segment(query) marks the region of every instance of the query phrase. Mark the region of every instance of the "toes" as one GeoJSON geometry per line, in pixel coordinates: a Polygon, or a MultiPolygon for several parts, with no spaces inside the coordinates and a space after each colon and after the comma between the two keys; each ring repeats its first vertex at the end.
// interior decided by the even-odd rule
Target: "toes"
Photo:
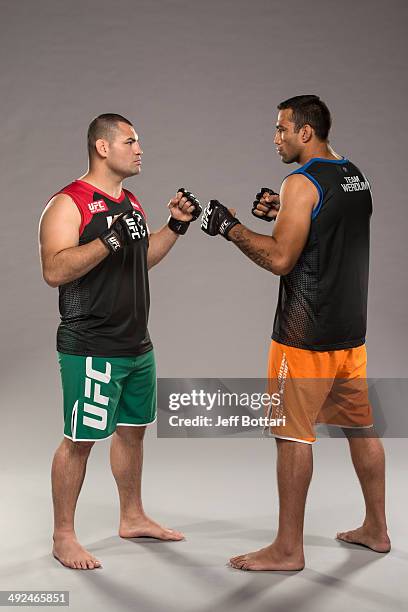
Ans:
{"type": "Polygon", "coordinates": [[[245,555],[241,555],[231,559],[230,561],[231,565],[237,569],[242,569],[242,567],[245,563],[246,561],[246,557],[245,555]]]}
{"type": "Polygon", "coordinates": [[[88,569],[94,569],[101,566],[101,565],[100,561],[96,558],[92,556],[89,556],[85,561],[87,567],[85,568],[88,569]]]}
{"type": "Polygon", "coordinates": [[[180,540],[185,538],[184,534],[175,530],[167,528],[166,527],[164,531],[165,533],[167,538],[169,539],[176,540],[180,540]]]}
{"type": "Polygon", "coordinates": [[[242,570],[247,570],[248,566],[248,564],[246,560],[244,559],[236,563],[236,568],[242,570]]]}

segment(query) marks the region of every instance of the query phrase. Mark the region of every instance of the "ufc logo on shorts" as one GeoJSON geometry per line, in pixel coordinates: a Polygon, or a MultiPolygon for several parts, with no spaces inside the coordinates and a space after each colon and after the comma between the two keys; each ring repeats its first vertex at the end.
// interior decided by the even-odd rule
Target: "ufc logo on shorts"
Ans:
{"type": "Polygon", "coordinates": [[[109,402],[109,398],[101,393],[101,383],[108,384],[111,379],[111,363],[106,362],[105,373],[94,369],[92,363],[92,357],[87,357],[86,360],[85,397],[91,399],[94,403],[90,403],[84,402],[84,412],[91,416],[83,416],[83,424],[96,429],[105,430],[107,425],[107,407],[109,402]]]}

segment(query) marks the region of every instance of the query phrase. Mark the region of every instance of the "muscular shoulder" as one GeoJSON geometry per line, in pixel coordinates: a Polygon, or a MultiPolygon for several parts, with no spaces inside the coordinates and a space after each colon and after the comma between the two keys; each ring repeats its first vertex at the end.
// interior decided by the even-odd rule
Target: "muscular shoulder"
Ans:
{"type": "Polygon", "coordinates": [[[41,249],[55,248],[57,251],[61,244],[65,245],[65,241],[70,246],[75,246],[78,242],[82,220],[82,216],[80,211],[74,201],[69,195],[62,193],[58,193],[50,199],[42,213],[39,223],[39,238],[41,249]]]}
{"type": "Polygon", "coordinates": [[[281,193],[289,195],[296,195],[303,196],[307,198],[314,197],[318,194],[316,186],[305,176],[299,173],[300,174],[293,173],[286,177],[282,183],[281,188],[281,193]]]}
{"type": "Polygon", "coordinates": [[[81,222],[81,214],[76,204],[71,196],[65,193],[58,193],[49,200],[41,216],[41,222],[46,219],[57,218],[61,220],[80,224],[81,222]]]}
{"type": "Polygon", "coordinates": [[[281,186],[280,195],[280,201],[283,206],[292,208],[305,207],[311,210],[316,206],[319,200],[319,193],[315,185],[304,175],[293,173],[284,179],[281,186]]]}

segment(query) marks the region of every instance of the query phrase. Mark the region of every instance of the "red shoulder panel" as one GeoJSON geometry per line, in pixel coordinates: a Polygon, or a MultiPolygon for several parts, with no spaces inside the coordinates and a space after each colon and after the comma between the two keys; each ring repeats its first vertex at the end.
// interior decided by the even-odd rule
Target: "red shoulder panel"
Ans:
{"type": "Polygon", "coordinates": [[[81,235],[85,227],[92,219],[92,214],[88,206],[89,203],[93,196],[94,188],[90,185],[88,186],[85,182],[73,181],[72,183],[63,188],[60,192],[70,196],[77,206],[81,214],[82,222],[78,233],[81,235]]]}
{"type": "Polygon", "coordinates": [[[86,182],[74,181],[53,194],[50,199],[60,194],[64,194],[69,195],[76,205],[81,215],[81,223],[79,231],[79,235],[81,235],[85,227],[92,220],[92,214],[88,206],[89,203],[92,199],[94,189],[91,185],[87,186],[86,182]]]}

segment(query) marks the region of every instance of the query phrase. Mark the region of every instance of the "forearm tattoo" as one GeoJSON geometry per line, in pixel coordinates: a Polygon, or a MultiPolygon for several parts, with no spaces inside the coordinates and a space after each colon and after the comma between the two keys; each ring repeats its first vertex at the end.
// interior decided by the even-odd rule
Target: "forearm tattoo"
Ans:
{"type": "Polygon", "coordinates": [[[254,262],[261,267],[269,271],[273,272],[274,270],[273,262],[271,260],[271,254],[268,250],[254,246],[254,241],[247,233],[247,229],[241,225],[237,225],[233,230],[233,236],[231,236],[232,241],[238,246],[238,248],[254,262]]]}

